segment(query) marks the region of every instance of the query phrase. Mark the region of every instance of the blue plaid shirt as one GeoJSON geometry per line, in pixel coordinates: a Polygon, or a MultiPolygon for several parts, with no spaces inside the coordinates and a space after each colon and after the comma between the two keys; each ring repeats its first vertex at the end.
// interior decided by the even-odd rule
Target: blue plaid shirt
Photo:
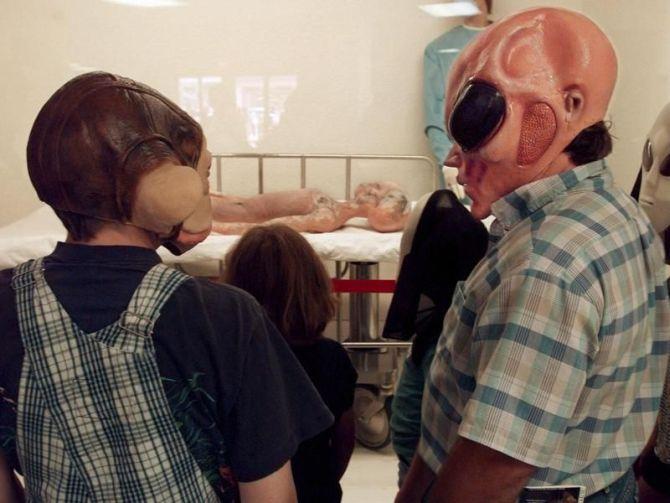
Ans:
{"type": "Polygon", "coordinates": [[[655,423],[670,347],[670,308],[665,282],[663,248],[645,214],[629,196],[614,185],[610,171],[600,163],[592,163],[524,186],[494,203],[491,241],[487,255],[464,283],[458,284],[437,349],[423,401],[420,455],[432,470],[437,472],[459,435],[539,468],[528,485],[569,484],[585,485],[589,495],[605,487],[624,474],[641,451],[655,423]]]}

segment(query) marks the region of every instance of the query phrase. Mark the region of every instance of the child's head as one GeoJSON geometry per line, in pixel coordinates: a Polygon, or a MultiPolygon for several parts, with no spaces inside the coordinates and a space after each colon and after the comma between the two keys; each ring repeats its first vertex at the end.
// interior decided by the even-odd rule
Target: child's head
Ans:
{"type": "Polygon", "coordinates": [[[71,79],[53,94],[41,109],[32,127],[27,148],[29,174],[39,197],[56,211],[71,235],[77,240],[85,241],[93,237],[105,222],[128,224],[156,233],[162,238],[169,239],[182,231],[207,232],[210,224],[207,173],[209,157],[201,127],[180,108],[154,89],[127,78],[102,72],[91,72],[71,79]]]}
{"type": "Polygon", "coordinates": [[[285,338],[292,342],[308,340],[319,336],[335,313],[335,304],[330,279],[321,261],[305,238],[292,229],[284,225],[276,224],[255,227],[246,232],[227,256],[224,277],[225,281],[252,294],[267,311],[271,319],[285,338]]]}

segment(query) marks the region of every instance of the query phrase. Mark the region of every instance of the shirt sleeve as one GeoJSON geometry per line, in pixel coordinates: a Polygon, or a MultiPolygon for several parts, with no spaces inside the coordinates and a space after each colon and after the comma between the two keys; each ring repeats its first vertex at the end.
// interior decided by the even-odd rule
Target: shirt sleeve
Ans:
{"type": "Polygon", "coordinates": [[[0,274],[0,305],[4,306],[0,312],[0,362],[0,448],[7,460],[11,468],[21,473],[21,469],[16,452],[16,434],[17,406],[20,376],[23,359],[23,350],[19,330],[13,289],[11,287],[11,281],[14,270],[2,270],[0,274]]]}
{"type": "Polygon", "coordinates": [[[230,420],[232,431],[228,433],[229,458],[232,468],[239,481],[246,482],[260,479],[274,472],[293,456],[299,444],[329,427],[333,421],[332,415],[320,398],[318,393],[288,346],[269,319],[259,308],[255,312],[258,318],[253,322],[240,377],[240,386],[230,420]]]}
{"type": "Polygon", "coordinates": [[[585,293],[568,287],[563,279],[537,271],[527,271],[504,280],[490,295],[475,327],[471,358],[475,365],[476,386],[464,409],[458,433],[464,437],[534,466],[546,466],[566,429],[586,381],[588,363],[597,348],[598,325],[601,318],[598,308],[585,293]]]}

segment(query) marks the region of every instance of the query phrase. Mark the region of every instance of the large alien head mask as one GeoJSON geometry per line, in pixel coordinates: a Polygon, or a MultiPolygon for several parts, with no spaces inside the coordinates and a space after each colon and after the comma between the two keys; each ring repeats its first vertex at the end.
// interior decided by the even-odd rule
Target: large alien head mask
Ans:
{"type": "Polygon", "coordinates": [[[204,138],[200,126],[178,107],[155,90],[126,78],[102,72],[93,72],[76,77],[57,90],[40,110],[31,131],[27,149],[28,168],[31,180],[40,198],[55,209],[98,219],[130,224],[156,233],[171,251],[178,254],[206,237],[211,226],[211,213],[207,175],[209,159],[200,159],[204,149],[204,138]]]}
{"type": "MultiPolygon", "coordinates": [[[[507,177],[514,170],[518,173],[524,172],[523,181],[527,182],[540,177],[545,170],[583,129],[603,119],[616,81],[616,56],[610,41],[592,21],[579,13],[557,8],[537,8],[514,14],[492,25],[463,50],[452,68],[447,87],[446,115],[448,132],[457,145],[462,163],[483,165],[492,176],[507,177]]],[[[512,187],[498,187],[498,193],[512,187]]]]}
{"type": "Polygon", "coordinates": [[[650,131],[643,148],[641,172],[641,181],[639,195],[639,202],[648,215],[656,231],[662,233],[670,224],[670,104],[667,104],[660,113],[650,131]]]}

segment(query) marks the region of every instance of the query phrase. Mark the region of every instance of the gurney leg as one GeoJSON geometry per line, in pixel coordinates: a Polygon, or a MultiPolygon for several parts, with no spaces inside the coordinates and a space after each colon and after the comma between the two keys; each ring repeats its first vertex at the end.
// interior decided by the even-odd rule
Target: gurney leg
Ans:
{"type": "MultiPolygon", "coordinates": [[[[359,379],[353,407],[356,420],[356,438],[363,445],[372,449],[379,449],[390,443],[390,410],[386,403],[392,392],[397,370],[392,366],[396,359],[392,357],[395,349],[377,347],[372,349],[359,349],[349,348],[352,360],[359,374],[359,379]]],[[[350,315],[350,330],[347,342],[380,342],[378,317],[379,313],[379,294],[375,292],[351,292],[349,301],[350,315]]],[[[348,264],[350,271],[350,280],[369,280],[378,278],[379,264],[374,262],[352,262],[348,264]]]]}

